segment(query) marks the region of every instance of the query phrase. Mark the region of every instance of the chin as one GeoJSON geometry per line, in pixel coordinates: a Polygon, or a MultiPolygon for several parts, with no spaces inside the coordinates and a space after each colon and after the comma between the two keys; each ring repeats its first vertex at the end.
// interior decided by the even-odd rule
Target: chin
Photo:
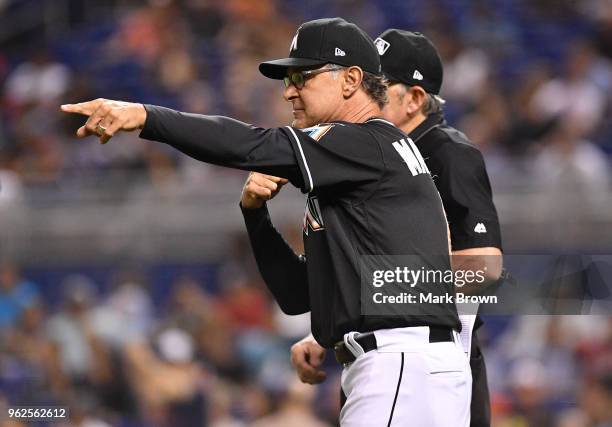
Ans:
{"type": "Polygon", "coordinates": [[[309,125],[305,120],[301,119],[294,119],[291,126],[299,129],[303,129],[311,126],[313,125],[309,125]]]}

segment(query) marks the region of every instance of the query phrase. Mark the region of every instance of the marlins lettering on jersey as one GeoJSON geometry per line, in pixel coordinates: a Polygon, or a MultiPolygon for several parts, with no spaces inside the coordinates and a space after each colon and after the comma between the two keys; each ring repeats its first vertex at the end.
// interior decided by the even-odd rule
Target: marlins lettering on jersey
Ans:
{"type": "Polygon", "coordinates": [[[423,158],[411,139],[407,137],[407,141],[403,139],[392,143],[393,146],[403,159],[408,166],[413,176],[425,173],[429,174],[429,170],[426,165],[423,158]]]}

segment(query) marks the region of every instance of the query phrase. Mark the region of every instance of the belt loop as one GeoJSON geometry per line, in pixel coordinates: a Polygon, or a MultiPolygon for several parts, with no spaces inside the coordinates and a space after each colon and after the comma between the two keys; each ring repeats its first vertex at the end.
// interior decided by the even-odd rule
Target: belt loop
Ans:
{"type": "Polygon", "coordinates": [[[356,341],[355,337],[359,333],[354,331],[345,334],[343,339],[346,347],[353,355],[356,359],[361,355],[365,354],[363,347],[356,341]]]}

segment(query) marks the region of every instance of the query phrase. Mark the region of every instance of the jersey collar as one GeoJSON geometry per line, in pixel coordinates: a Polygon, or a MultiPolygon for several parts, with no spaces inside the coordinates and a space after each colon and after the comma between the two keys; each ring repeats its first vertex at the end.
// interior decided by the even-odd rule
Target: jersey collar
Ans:
{"type": "Polygon", "coordinates": [[[434,113],[436,114],[431,114],[418,126],[411,132],[409,133],[409,137],[415,142],[422,138],[422,137],[433,129],[441,125],[445,124],[445,120],[442,113],[434,113]]]}
{"type": "Polygon", "coordinates": [[[394,124],[387,120],[383,119],[379,117],[373,117],[368,119],[364,122],[367,123],[373,121],[379,121],[390,125],[396,127],[394,124]]]}

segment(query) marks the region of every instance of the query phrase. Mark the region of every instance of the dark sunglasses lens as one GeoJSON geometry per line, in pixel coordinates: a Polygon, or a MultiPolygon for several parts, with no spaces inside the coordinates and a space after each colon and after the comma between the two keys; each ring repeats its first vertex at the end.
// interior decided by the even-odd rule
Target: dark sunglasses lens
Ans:
{"type": "Polygon", "coordinates": [[[303,88],[305,79],[304,80],[304,76],[300,73],[296,72],[284,77],[283,80],[285,87],[289,87],[290,84],[293,84],[299,89],[303,88]]]}
{"type": "Polygon", "coordinates": [[[301,89],[304,85],[304,76],[300,73],[294,73],[291,75],[291,79],[292,81],[298,89],[301,89]]]}

